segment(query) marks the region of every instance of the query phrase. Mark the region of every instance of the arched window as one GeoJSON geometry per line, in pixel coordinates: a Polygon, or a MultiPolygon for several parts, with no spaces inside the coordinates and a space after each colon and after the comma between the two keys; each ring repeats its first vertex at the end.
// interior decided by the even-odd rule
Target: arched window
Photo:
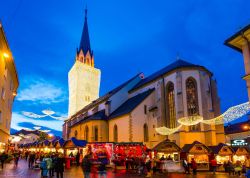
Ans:
{"type": "Polygon", "coordinates": [[[168,127],[171,128],[175,128],[176,126],[176,116],[175,101],[174,84],[171,82],[170,81],[167,85],[166,90],[167,90],[166,94],[167,92],[167,109],[168,123],[168,127]]]}
{"type": "Polygon", "coordinates": [[[149,141],[149,137],[148,126],[147,124],[144,124],[143,128],[144,132],[143,130],[144,136],[144,142],[148,142],[149,141]]]}
{"type": "Polygon", "coordinates": [[[84,137],[84,138],[87,142],[89,139],[89,130],[88,126],[85,126],[84,137]]]}
{"type": "Polygon", "coordinates": [[[98,141],[98,126],[95,126],[94,129],[94,141],[98,141]]]}
{"type": "MultiPolygon", "coordinates": [[[[189,77],[186,81],[186,92],[187,104],[187,108],[188,116],[194,116],[199,115],[199,110],[198,97],[197,88],[197,84],[195,80],[196,79],[189,77]]],[[[190,125],[190,130],[192,131],[196,131],[200,129],[200,125],[198,123],[197,125],[191,126],[190,125]]]]}
{"type": "Polygon", "coordinates": [[[78,134],[77,130],[75,130],[74,135],[75,138],[77,138],[78,134]]]}
{"type": "Polygon", "coordinates": [[[114,142],[118,142],[118,129],[117,125],[114,125],[113,134],[114,140],[113,138],[114,142]]]}

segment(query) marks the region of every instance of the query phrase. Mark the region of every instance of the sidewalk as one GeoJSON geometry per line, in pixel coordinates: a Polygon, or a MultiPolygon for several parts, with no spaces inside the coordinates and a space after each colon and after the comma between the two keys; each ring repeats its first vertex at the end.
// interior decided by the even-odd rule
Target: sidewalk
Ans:
{"type": "MultiPolygon", "coordinates": [[[[12,178],[40,178],[40,170],[36,170],[28,169],[28,163],[24,160],[20,160],[17,168],[15,168],[13,163],[9,164],[6,164],[4,170],[0,170],[0,178],[7,178],[5,177],[12,178]]],[[[215,175],[209,172],[202,172],[200,173],[198,172],[197,176],[181,174],[171,174],[167,176],[166,174],[157,174],[151,177],[154,178],[161,178],[165,177],[172,178],[191,178],[195,177],[200,178],[229,178],[228,174],[222,173],[218,173],[215,175]]],[[[118,173],[114,173],[111,170],[107,172],[107,178],[123,178],[127,177],[132,178],[142,178],[146,176],[141,176],[137,175],[134,173],[126,173],[126,171],[119,171],[118,173]]],[[[72,167],[71,169],[67,170],[65,170],[64,174],[64,178],[83,178],[83,174],[81,168],[82,167],[72,167]]],[[[98,175],[92,173],[91,178],[98,178],[98,175]]],[[[239,177],[237,176],[230,176],[233,177],[239,177]]]]}

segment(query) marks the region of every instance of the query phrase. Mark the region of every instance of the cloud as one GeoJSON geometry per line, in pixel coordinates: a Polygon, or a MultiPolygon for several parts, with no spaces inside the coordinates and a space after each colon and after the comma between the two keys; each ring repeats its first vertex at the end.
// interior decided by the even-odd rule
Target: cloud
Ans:
{"type": "Polygon", "coordinates": [[[55,84],[55,82],[52,82],[46,81],[43,79],[38,79],[36,80],[32,79],[28,81],[30,82],[25,82],[27,85],[28,86],[22,89],[21,90],[18,95],[17,98],[18,101],[30,101],[34,103],[44,104],[57,103],[65,101],[67,99],[66,94],[61,87],[55,84]]]}
{"type": "Polygon", "coordinates": [[[48,119],[40,120],[34,120],[26,117],[21,114],[17,113],[18,112],[13,112],[12,117],[11,128],[17,130],[26,129],[24,128],[34,129],[33,126],[41,126],[43,128],[47,128],[49,130],[61,131],[62,129],[62,127],[63,121],[55,120],[46,120],[48,119]],[[21,123],[26,123],[30,123],[30,125],[25,125],[25,126],[21,123]]]}

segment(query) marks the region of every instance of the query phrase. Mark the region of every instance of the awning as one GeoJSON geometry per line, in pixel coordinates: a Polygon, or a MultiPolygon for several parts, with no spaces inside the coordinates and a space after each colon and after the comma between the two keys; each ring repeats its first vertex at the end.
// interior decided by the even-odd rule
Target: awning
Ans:
{"type": "Polygon", "coordinates": [[[87,141],[85,140],[79,140],[74,137],[72,137],[72,138],[66,141],[65,142],[63,145],[63,147],[67,149],[67,148],[71,148],[84,147],[87,145],[87,141]]]}

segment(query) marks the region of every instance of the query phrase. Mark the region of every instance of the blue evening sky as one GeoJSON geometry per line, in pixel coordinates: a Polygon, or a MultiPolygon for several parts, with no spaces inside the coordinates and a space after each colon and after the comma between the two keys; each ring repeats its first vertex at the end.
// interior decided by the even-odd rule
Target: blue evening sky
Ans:
{"type": "Polygon", "coordinates": [[[221,100],[221,108],[224,112],[228,107],[247,101],[246,82],[240,78],[244,75],[244,68],[242,54],[223,45],[224,41],[241,27],[250,22],[249,8],[250,4],[249,0],[168,0],[157,0],[153,1],[145,0],[129,0],[123,1],[111,0],[101,1],[93,0],[89,1],[77,0],[72,1],[64,0],[44,0],[40,1],[28,0],[1,1],[0,10],[0,18],[4,26],[8,41],[14,56],[19,77],[20,85],[13,109],[13,115],[12,128],[19,129],[26,127],[31,128],[37,125],[56,131],[60,131],[62,122],[48,117],[38,119],[30,118],[22,115],[22,111],[33,112],[40,115],[43,109],[50,109],[56,112],[57,116],[67,116],[68,104],[68,90],[67,75],[74,62],[75,52],[79,44],[84,20],[84,9],[87,2],[88,8],[88,20],[91,44],[94,52],[96,66],[102,70],[101,84],[101,95],[141,71],[147,76],[176,60],[177,53],[183,59],[195,64],[203,65],[213,72],[218,84],[218,89],[221,100]]]}

